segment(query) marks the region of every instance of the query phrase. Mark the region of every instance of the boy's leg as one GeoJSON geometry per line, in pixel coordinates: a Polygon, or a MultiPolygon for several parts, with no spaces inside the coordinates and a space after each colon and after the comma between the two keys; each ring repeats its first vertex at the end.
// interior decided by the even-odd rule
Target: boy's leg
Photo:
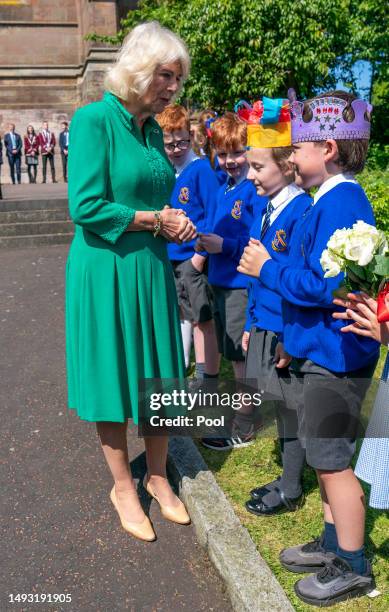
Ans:
{"type": "Polygon", "coordinates": [[[212,291],[209,285],[206,273],[206,262],[203,271],[197,270],[193,265],[191,259],[187,259],[182,266],[182,281],[186,298],[186,305],[187,309],[194,326],[193,331],[193,335],[196,359],[196,366],[197,378],[203,378],[208,376],[215,377],[218,375],[219,369],[220,358],[213,316],[213,300],[212,291]]]}
{"type": "Polygon", "coordinates": [[[54,183],[56,182],[55,171],[54,158],[54,154],[52,153],[50,154],[49,155],[50,168],[51,170],[52,182],[54,183]]]}
{"type": "Polygon", "coordinates": [[[13,155],[9,155],[8,158],[9,165],[10,169],[10,175],[12,183],[15,184],[15,159],[13,155]]]}
{"type": "Polygon", "coordinates": [[[322,494],[325,517],[325,529],[321,539],[310,545],[294,547],[281,553],[281,561],[284,565],[294,557],[293,562],[300,566],[300,571],[312,571],[312,561],[318,561],[322,555],[327,558],[325,569],[295,584],[296,594],[304,601],[314,605],[327,605],[368,592],[375,585],[369,562],[365,559],[363,546],[365,514],[363,492],[350,467],[351,460],[355,450],[355,439],[358,435],[361,406],[375,368],[375,363],[354,373],[342,374],[334,373],[307,360],[299,360],[304,378],[304,399],[302,412],[299,416],[300,430],[304,437],[307,455],[307,463],[316,469],[322,494]],[[307,556],[307,546],[312,548],[307,556]],[[310,555],[311,568],[307,559],[310,555]],[[304,570],[304,556],[307,565],[304,570]]]}
{"type": "Polygon", "coordinates": [[[352,469],[348,468],[341,471],[332,471],[316,470],[321,489],[324,490],[333,522],[334,522],[338,536],[338,546],[345,551],[358,551],[363,547],[364,541],[365,512],[364,495],[362,488],[352,469]]]}
{"type": "Polygon", "coordinates": [[[47,155],[42,155],[42,183],[46,183],[47,173],[47,155]]]}
{"type": "Polygon", "coordinates": [[[219,373],[220,355],[218,348],[214,323],[213,319],[207,321],[195,324],[193,327],[193,333],[196,361],[197,364],[202,366],[202,373],[208,375],[215,376],[219,373]]]}
{"type": "Polygon", "coordinates": [[[297,415],[293,402],[291,410],[284,400],[292,395],[292,388],[296,394],[301,393],[299,381],[292,381],[288,368],[278,370],[275,366],[275,350],[277,343],[277,336],[273,333],[260,330],[253,330],[253,343],[249,349],[247,359],[246,378],[252,377],[256,368],[259,388],[263,388],[279,399],[273,402],[276,410],[278,433],[280,441],[283,470],[282,476],[270,483],[261,486],[251,491],[252,501],[246,504],[247,509],[259,515],[275,514],[289,510],[294,510],[301,504],[302,486],[301,480],[305,462],[305,451],[297,437],[297,415]]]}
{"type": "Polygon", "coordinates": [[[18,184],[21,184],[21,157],[22,156],[18,155],[15,160],[16,172],[16,176],[18,184]]]}

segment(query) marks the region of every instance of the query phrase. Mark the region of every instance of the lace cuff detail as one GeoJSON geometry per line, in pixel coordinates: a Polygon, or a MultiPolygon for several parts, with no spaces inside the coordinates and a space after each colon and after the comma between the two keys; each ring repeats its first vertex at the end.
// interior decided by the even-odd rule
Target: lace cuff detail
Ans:
{"type": "Polygon", "coordinates": [[[109,230],[100,234],[100,237],[111,244],[115,244],[121,235],[124,233],[128,226],[134,219],[136,211],[133,209],[123,205],[118,205],[116,215],[110,219],[110,224],[109,230]]]}

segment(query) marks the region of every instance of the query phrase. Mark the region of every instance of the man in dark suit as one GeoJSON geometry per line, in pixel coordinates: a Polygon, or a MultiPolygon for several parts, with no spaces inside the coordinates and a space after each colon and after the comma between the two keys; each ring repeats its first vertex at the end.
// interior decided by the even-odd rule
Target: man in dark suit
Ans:
{"type": "Polygon", "coordinates": [[[2,193],[1,180],[1,167],[3,163],[3,145],[0,136],[0,199],[3,199],[2,193]]]}
{"type": "Polygon", "coordinates": [[[12,183],[15,184],[16,180],[20,185],[21,181],[21,160],[22,140],[19,134],[15,132],[15,124],[9,124],[9,132],[6,133],[4,137],[4,143],[9,164],[10,168],[10,172],[12,183]],[[15,169],[16,171],[16,178],[15,175],[15,169]]]}
{"type": "Polygon", "coordinates": [[[43,183],[46,183],[47,167],[47,162],[49,161],[51,170],[52,182],[55,183],[57,182],[55,178],[54,153],[54,148],[56,143],[55,136],[50,130],[47,122],[43,122],[42,130],[39,135],[39,142],[41,150],[42,160],[42,165],[43,183]]]}
{"type": "Polygon", "coordinates": [[[63,178],[66,183],[67,181],[67,167],[68,155],[69,139],[69,135],[68,122],[65,121],[61,123],[62,130],[59,136],[59,143],[61,151],[62,164],[63,170],[63,178]]]}

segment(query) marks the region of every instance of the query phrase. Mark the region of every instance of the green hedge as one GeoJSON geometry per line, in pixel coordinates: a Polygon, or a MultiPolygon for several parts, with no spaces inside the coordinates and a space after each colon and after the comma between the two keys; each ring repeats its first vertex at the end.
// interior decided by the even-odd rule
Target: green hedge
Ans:
{"type": "Polygon", "coordinates": [[[389,234],[389,170],[370,170],[367,168],[362,174],[358,176],[358,180],[366,192],[367,196],[373,207],[376,219],[377,227],[389,234]]]}

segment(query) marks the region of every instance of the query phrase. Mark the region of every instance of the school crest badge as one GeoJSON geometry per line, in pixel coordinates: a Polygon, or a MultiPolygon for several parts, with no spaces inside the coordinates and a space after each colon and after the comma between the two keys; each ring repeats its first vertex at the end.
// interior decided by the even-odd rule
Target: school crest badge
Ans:
{"type": "Polygon", "coordinates": [[[181,204],[188,204],[189,200],[189,188],[187,187],[182,187],[179,194],[178,199],[181,204]]]}
{"type": "Polygon", "coordinates": [[[272,249],[276,251],[277,252],[282,252],[286,250],[287,249],[286,234],[285,230],[280,229],[282,230],[277,230],[271,244],[272,244],[272,249]]]}
{"type": "Polygon", "coordinates": [[[233,218],[238,220],[241,218],[243,201],[241,200],[236,200],[231,211],[231,214],[233,218]]]}

